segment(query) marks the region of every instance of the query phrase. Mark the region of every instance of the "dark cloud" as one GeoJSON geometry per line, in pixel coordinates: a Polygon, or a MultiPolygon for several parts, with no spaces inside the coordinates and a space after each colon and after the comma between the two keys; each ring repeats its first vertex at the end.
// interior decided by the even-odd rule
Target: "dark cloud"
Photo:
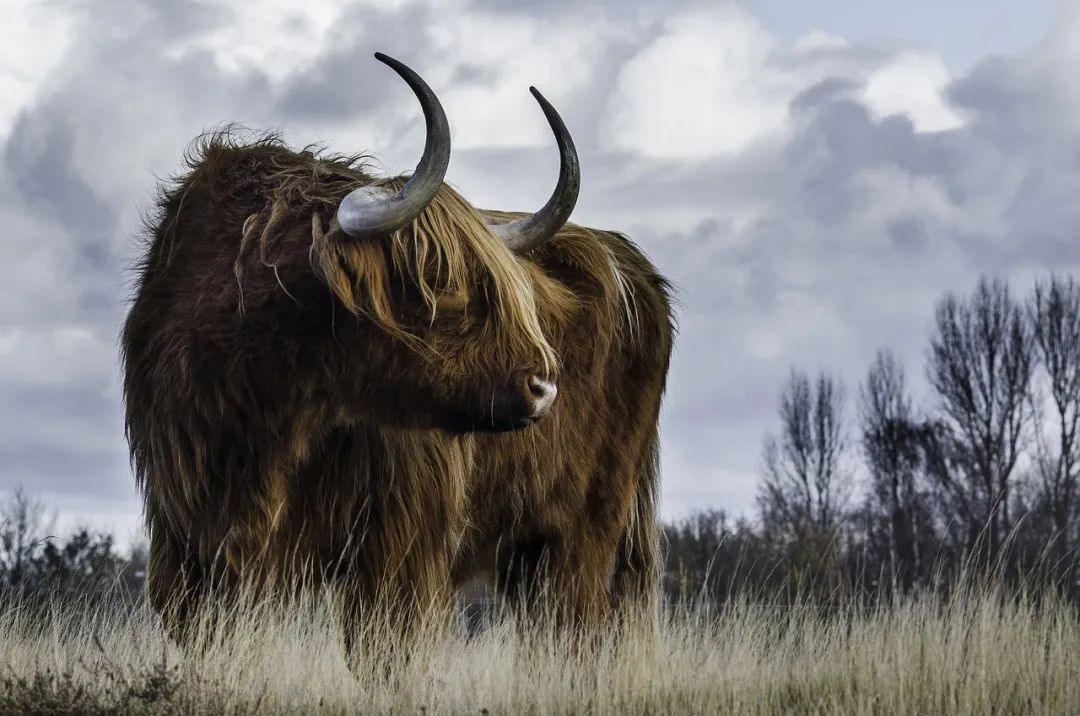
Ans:
{"type": "Polygon", "coordinates": [[[71,165],[75,140],[73,128],[61,117],[51,116],[46,112],[20,115],[5,147],[3,162],[13,178],[19,197],[30,211],[46,213],[60,221],[72,234],[88,242],[84,250],[87,256],[103,255],[101,248],[91,248],[96,240],[100,245],[103,236],[116,229],[116,212],[96,196],[93,189],[71,165]]]}
{"type": "Polygon", "coordinates": [[[52,385],[4,385],[3,413],[0,417],[0,453],[3,457],[3,488],[20,485],[33,492],[65,493],[73,497],[93,497],[130,500],[132,489],[125,450],[116,436],[122,429],[119,398],[109,387],[88,381],[82,384],[52,385]]]}
{"type": "Polygon", "coordinates": [[[886,228],[898,251],[904,253],[918,254],[926,248],[928,237],[921,220],[914,217],[909,218],[899,218],[888,222],[886,228]]]}
{"type": "Polygon", "coordinates": [[[407,58],[409,64],[418,68],[435,65],[436,61],[422,41],[429,14],[423,6],[408,6],[398,11],[381,11],[368,7],[352,9],[340,22],[340,26],[359,28],[358,34],[351,34],[322,54],[312,67],[289,81],[274,104],[274,111],[284,119],[307,121],[347,120],[374,113],[392,104],[397,96],[386,91],[396,79],[388,68],[371,60],[377,50],[398,58],[407,58]]]}

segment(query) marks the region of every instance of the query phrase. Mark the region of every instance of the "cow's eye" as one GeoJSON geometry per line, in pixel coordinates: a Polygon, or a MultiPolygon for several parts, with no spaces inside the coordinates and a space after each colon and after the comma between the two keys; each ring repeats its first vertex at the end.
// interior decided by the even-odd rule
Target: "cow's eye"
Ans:
{"type": "Polygon", "coordinates": [[[435,332],[448,335],[466,335],[475,327],[475,318],[472,314],[471,307],[467,297],[461,294],[446,294],[437,298],[434,314],[431,319],[429,326],[435,332]]]}
{"type": "Polygon", "coordinates": [[[455,315],[465,311],[468,305],[468,297],[464,294],[455,292],[441,294],[436,300],[435,311],[436,315],[455,315]]]}

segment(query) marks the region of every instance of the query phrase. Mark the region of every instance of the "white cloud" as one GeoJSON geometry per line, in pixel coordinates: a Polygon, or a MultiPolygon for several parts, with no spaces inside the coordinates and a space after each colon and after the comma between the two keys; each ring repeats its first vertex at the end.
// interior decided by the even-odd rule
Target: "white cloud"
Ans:
{"type": "Polygon", "coordinates": [[[820,51],[845,50],[851,47],[850,43],[842,37],[819,30],[815,30],[797,39],[794,44],[793,48],[796,53],[810,53],[820,51]]]}
{"type": "Polygon", "coordinates": [[[900,114],[906,115],[920,132],[944,131],[962,126],[964,120],[948,105],[943,92],[951,78],[941,58],[933,53],[908,51],[900,53],[893,60],[870,75],[862,95],[865,102],[879,118],[900,114]]]}
{"type": "Polygon", "coordinates": [[[775,42],[752,16],[734,4],[725,3],[710,10],[694,8],[668,18],[660,35],[623,66],[614,87],[602,133],[607,147],[657,158],[698,159],[709,156],[735,153],[783,128],[792,89],[790,78],[768,64],[775,42]]]}
{"type": "Polygon", "coordinates": [[[220,19],[209,31],[184,38],[168,47],[165,56],[171,59],[182,60],[193,52],[206,51],[211,53],[218,67],[225,72],[238,74],[255,71],[278,81],[307,70],[325,50],[333,34],[341,28],[339,22],[348,4],[332,0],[306,0],[302,4],[285,0],[204,0],[203,6],[219,14],[220,19]]]}
{"type": "Polygon", "coordinates": [[[0,142],[4,141],[17,113],[32,102],[43,79],[59,64],[72,37],[73,20],[68,14],[56,12],[50,5],[29,3],[25,0],[0,0],[0,17],[4,18],[0,26],[0,142]]]}
{"type": "Polygon", "coordinates": [[[622,67],[612,92],[602,132],[607,147],[655,159],[703,161],[747,151],[762,141],[781,141],[789,134],[789,105],[795,96],[829,77],[842,77],[864,86],[857,96],[879,117],[905,114],[919,131],[940,131],[961,126],[964,120],[950,107],[943,93],[951,78],[940,56],[930,52],[868,53],[858,51],[842,38],[817,31],[798,39],[791,48],[782,48],[751,14],[734,4],[722,3],[709,8],[694,6],[674,14],[664,23],[662,32],[622,67]]]}
{"type": "Polygon", "coordinates": [[[24,388],[59,388],[76,386],[97,385],[104,391],[115,389],[115,336],[106,336],[86,325],[76,323],[44,327],[0,327],[0,385],[17,386],[24,388]]]}
{"type": "Polygon", "coordinates": [[[520,17],[475,11],[469,12],[440,11],[428,31],[428,38],[441,59],[442,78],[433,73],[443,87],[440,96],[453,125],[455,147],[464,150],[548,146],[551,142],[550,131],[528,89],[535,85],[563,114],[570,104],[567,100],[583,89],[592,78],[597,54],[606,52],[608,42],[626,30],[617,22],[607,23],[590,13],[550,17],[541,22],[522,21],[520,17]]]}

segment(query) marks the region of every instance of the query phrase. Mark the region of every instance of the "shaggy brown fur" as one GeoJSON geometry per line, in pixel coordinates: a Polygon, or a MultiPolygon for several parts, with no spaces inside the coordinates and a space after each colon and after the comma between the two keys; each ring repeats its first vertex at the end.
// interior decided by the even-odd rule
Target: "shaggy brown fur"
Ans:
{"type": "Polygon", "coordinates": [[[613,597],[653,598],[658,572],[656,424],[673,339],[667,284],[634,245],[618,234],[569,225],[528,256],[514,256],[484,223],[515,216],[475,209],[445,184],[416,222],[380,240],[351,240],[336,227],[335,210],[346,192],[373,181],[357,159],[290,150],[273,137],[242,143],[221,132],[202,140],[188,158],[189,171],[163,192],[123,335],[127,435],[151,535],[149,586],[150,599],[179,632],[197,598],[211,587],[278,587],[298,581],[335,584],[351,596],[353,610],[379,605],[400,610],[403,622],[444,602],[458,584],[481,575],[528,596],[542,578],[566,616],[588,620],[609,611],[613,597]],[[473,433],[498,380],[523,369],[558,378],[560,394],[547,418],[519,432],[473,433]]]}

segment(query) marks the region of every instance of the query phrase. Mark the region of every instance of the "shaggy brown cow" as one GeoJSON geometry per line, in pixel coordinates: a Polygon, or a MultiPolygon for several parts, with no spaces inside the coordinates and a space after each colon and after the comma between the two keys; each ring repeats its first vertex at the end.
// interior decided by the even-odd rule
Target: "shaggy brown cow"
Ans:
{"type": "Polygon", "coordinates": [[[449,132],[440,104],[425,83],[403,64],[377,54],[406,80],[421,102],[429,129],[423,158],[410,179],[375,180],[357,158],[290,150],[273,137],[244,142],[224,131],[203,139],[188,157],[189,172],[163,191],[123,334],[127,434],[151,536],[148,590],[152,602],[179,634],[197,597],[214,589],[278,587],[297,583],[332,584],[352,599],[351,608],[394,608],[402,624],[444,602],[458,584],[483,575],[514,591],[545,581],[563,614],[578,620],[603,616],[620,597],[648,600],[655,595],[658,571],[656,422],[673,338],[667,284],[635,246],[622,235],[565,224],[578,192],[577,156],[562,120],[534,89],[559,143],[563,163],[556,193],[538,214],[522,215],[477,210],[442,181],[449,157],[449,132]]]}

